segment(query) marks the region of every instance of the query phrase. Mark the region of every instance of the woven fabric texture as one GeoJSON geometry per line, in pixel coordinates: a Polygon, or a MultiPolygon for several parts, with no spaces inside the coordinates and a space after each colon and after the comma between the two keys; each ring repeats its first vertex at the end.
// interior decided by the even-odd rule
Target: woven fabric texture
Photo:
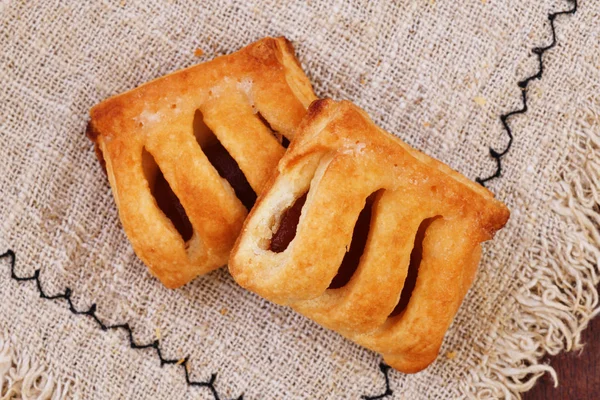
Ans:
{"type": "MultiPolygon", "coordinates": [[[[238,287],[224,268],[199,278],[177,291],[165,289],[136,257],[121,228],[110,188],[84,132],[90,107],[108,97],[175,70],[234,51],[262,37],[284,35],[294,43],[300,61],[320,96],[353,100],[379,124],[413,146],[441,160],[471,179],[492,175],[496,167],[488,148],[504,149],[508,138],[498,116],[522,106],[518,81],[538,72],[537,56],[530,50],[553,41],[548,14],[573,8],[573,2],[564,0],[528,2],[509,0],[371,2],[279,1],[10,1],[0,1],[0,251],[11,249],[16,253],[16,272],[24,277],[39,268],[44,292],[55,295],[71,287],[73,304],[82,311],[97,303],[97,315],[109,324],[128,322],[140,344],[159,339],[163,356],[176,360],[189,356],[189,378],[204,382],[217,373],[214,385],[220,398],[269,399],[353,399],[382,393],[386,386],[379,367],[380,357],[324,329],[287,308],[276,306],[238,287]]],[[[580,0],[576,14],[556,17],[557,46],[545,54],[543,78],[528,85],[528,112],[509,120],[515,137],[511,150],[503,159],[503,176],[487,185],[513,211],[508,225],[485,247],[477,278],[449,331],[438,360],[423,372],[409,376],[390,370],[390,385],[395,399],[514,398],[532,386],[538,377],[553,370],[539,362],[545,354],[580,348],[579,334],[597,310],[600,196],[600,4],[580,0]]],[[[35,283],[11,280],[8,259],[0,260],[0,398],[10,392],[25,398],[183,398],[214,399],[210,388],[189,388],[180,367],[173,365],[161,366],[154,350],[131,350],[125,331],[102,331],[92,319],[72,314],[66,302],[41,299],[35,283]]]]}

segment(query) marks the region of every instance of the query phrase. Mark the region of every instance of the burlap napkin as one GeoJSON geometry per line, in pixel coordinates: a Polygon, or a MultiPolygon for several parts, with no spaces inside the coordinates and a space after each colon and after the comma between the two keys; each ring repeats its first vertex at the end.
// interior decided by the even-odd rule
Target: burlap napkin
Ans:
{"type": "Polygon", "coordinates": [[[597,308],[600,204],[600,8],[596,1],[580,1],[577,12],[549,19],[548,14],[574,8],[573,1],[407,1],[389,5],[377,2],[279,1],[208,2],[186,1],[4,1],[0,2],[0,253],[10,249],[17,255],[14,270],[19,277],[37,276],[38,280],[20,281],[10,278],[11,252],[0,260],[0,397],[5,398],[172,398],[319,399],[357,399],[366,395],[400,399],[432,399],[517,397],[551,368],[539,362],[542,355],[580,348],[579,334],[597,308]],[[486,248],[478,276],[445,340],[439,359],[424,372],[410,376],[380,368],[381,358],[283,307],[278,307],[236,286],[225,268],[198,279],[178,290],[164,289],[135,256],[121,228],[110,190],[84,131],[91,105],[168,72],[230,52],[266,35],[284,35],[294,42],[300,59],[319,95],[353,100],[368,111],[375,121],[413,146],[445,162],[471,179],[493,175],[497,167],[488,147],[502,153],[508,144],[508,134],[499,116],[522,108],[523,94],[527,97],[527,111],[507,119],[515,141],[502,160],[502,176],[486,183],[512,210],[510,222],[486,248]],[[133,350],[125,327],[103,331],[94,319],[71,311],[88,311],[93,303],[96,317],[106,326],[128,322],[136,344],[158,343],[162,357],[181,364],[161,366],[155,347],[133,350]],[[551,19],[556,28],[557,46],[543,54],[543,76],[522,89],[516,83],[539,72],[538,56],[531,49],[552,44],[551,19]],[[69,300],[40,298],[40,287],[48,297],[71,290],[69,300]]]}

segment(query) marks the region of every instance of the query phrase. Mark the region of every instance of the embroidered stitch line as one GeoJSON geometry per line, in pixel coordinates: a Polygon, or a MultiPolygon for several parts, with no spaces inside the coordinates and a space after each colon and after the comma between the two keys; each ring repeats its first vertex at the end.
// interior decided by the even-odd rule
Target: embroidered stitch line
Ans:
{"type": "MultiPolygon", "coordinates": [[[[40,279],[40,269],[36,269],[33,276],[24,277],[17,275],[15,271],[16,261],[16,256],[13,250],[8,250],[0,255],[0,259],[9,259],[11,271],[11,278],[20,282],[31,281],[35,281],[38,290],[41,298],[49,300],[66,300],[70,311],[76,315],[85,315],[91,317],[99,326],[103,331],[114,330],[122,330],[127,332],[131,349],[141,350],[151,348],[155,349],[160,361],[161,367],[168,364],[178,365],[184,370],[186,383],[190,386],[207,388],[211,393],[215,400],[220,400],[221,398],[214,385],[217,377],[216,373],[212,373],[208,381],[195,381],[191,379],[188,370],[189,358],[177,359],[173,359],[165,358],[161,352],[159,339],[147,344],[140,344],[136,342],[133,336],[133,330],[128,323],[109,325],[105,324],[96,314],[97,305],[93,303],[88,310],[83,311],[76,309],[71,299],[72,292],[70,288],[66,287],[64,293],[53,295],[49,295],[44,292],[40,279]]],[[[235,400],[243,400],[243,394],[242,394],[235,400]]]]}
{"type": "Polygon", "coordinates": [[[484,187],[486,182],[502,177],[502,159],[510,150],[512,146],[514,137],[513,132],[508,123],[509,119],[516,115],[523,114],[528,111],[527,96],[528,84],[534,80],[538,80],[542,78],[544,70],[543,56],[545,52],[555,47],[557,43],[555,26],[554,22],[557,17],[561,15],[573,14],[577,11],[578,5],[577,0],[566,0],[573,4],[573,9],[552,13],[547,16],[550,23],[552,37],[552,41],[548,46],[542,47],[536,47],[532,49],[532,53],[537,55],[539,67],[538,72],[517,83],[518,87],[521,89],[522,99],[522,107],[500,116],[503,128],[508,136],[509,140],[505,149],[501,151],[496,151],[493,147],[489,147],[490,155],[496,162],[496,170],[494,174],[485,178],[477,177],[475,181],[484,187]]]}
{"type": "Polygon", "coordinates": [[[385,380],[385,390],[382,394],[374,396],[370,396],[364,395],[361,398],[364,400],[377,400],[384,399],[385,397],[393,395],[393,391],[390,386],[389,371],[392,368],[384,363],[380,363],[379,367],[384,376],[385,380]]]}

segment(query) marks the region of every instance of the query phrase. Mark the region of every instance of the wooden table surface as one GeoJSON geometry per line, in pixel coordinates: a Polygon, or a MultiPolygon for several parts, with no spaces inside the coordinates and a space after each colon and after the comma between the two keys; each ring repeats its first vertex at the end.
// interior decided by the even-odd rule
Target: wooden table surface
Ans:
{"type": "Polygon", "coordinates": [[[558,388],[553,387],[552,379],[548,374],[541,378],[531,391],[523,395],[523,400],[600,400],[600,318],[595,318],[581,336],[585,347],[581,353],[576,352],[564,353],[550,359],[550,363],[557,371],[559,382],[558,388]]]}

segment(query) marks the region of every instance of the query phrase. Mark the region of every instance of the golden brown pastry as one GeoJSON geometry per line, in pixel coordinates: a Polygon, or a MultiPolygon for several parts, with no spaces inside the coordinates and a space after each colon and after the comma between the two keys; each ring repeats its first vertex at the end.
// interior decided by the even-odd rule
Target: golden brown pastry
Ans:
{"type": "Polygon", "coordinates": [[[294,54],[291,44],[284,38],[266,38],[250,45],[235,53],[176,72],[109,99],[93,107],[87,134],[95,142],[97,155],[105,167],[125,231],[136,253],[165,286],[173,288],[183,285],[195,277],[224,265],[249,209],[285,151],[284,147],[315,97],[311,86],[294,54]]]}
{"type": "Polygon", "coordinates": [[[399,139],[377,127],[363,111],[348,101],[318,100],[312,104],[291,145],[246,221],[230,257],[229,269],[239,284],[279,304],[288,305],[317,322],[372,350],[382,353],[386,362],[398,370],[409,373],[421,371],[436,358],[444,336],[474,278],[481,252],[480,243],[490,239],[507,221],[510,211],[487,190],[441,163],[410,147],[399,139]]]}

